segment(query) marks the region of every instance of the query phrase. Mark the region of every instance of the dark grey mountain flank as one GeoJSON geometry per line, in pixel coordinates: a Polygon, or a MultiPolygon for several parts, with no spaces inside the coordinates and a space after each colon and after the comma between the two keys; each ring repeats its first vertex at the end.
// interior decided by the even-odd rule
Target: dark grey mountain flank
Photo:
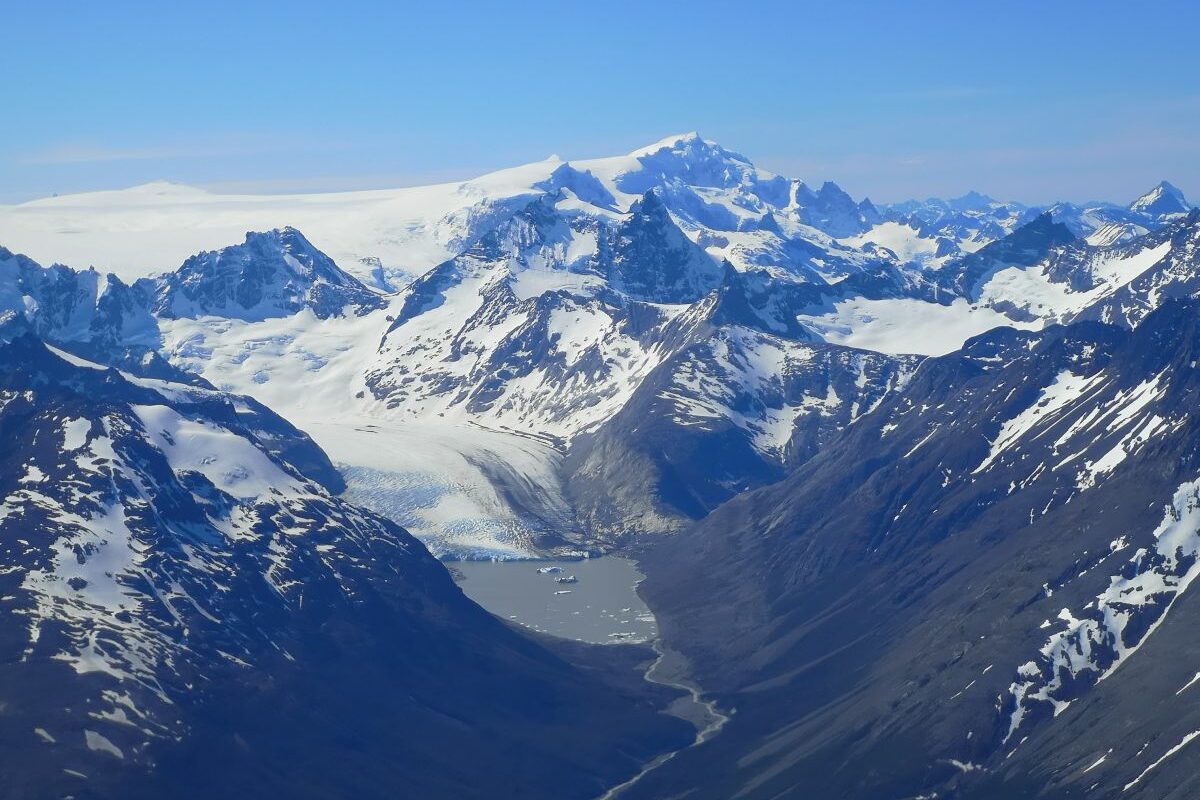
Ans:
{"type": "Polygon", "coordinates": [[[569,651],[520,635],[466,599],[440,564],[401,527],[337,499],[342,480],[309,437],[249,398],[124,374],[57,355],[10,313],[0,338],[0,431],[8,445],[0,461],[3,632],[0,641],[4,710],[1,720],[3,796],[182,797],[277,795],[314,798],[350,792],[357,797],[498,797],[491,775],[506,774],[512,796],[592,797],[661,751],[688,741],[687,725],[654,710],[674,696],[631,680],[642,651],[569,651]]]}
{"type": "Polygon", "coordinates": [[[1196,640],[1187,589],[1200,555],[1200,482],[1194,400],[1199,389],[1200,305],[1169,302],[1132,330],[1087,321],[1031,335],[1000,329],[970,342],[961,352],[923,362],[904,391],[887,399],[782,482],[729,501],[692,530],[650,554],[645,595],[659,614],[666,641],[687,655],[700,682],[735,715],[719,737],[679,757],[633,790],[629,797],[886,797],[1183,796],[1196,790],[1192,756],[1168,757],[1200,724],[1184,701],[1194,679],[1196,640]]]}

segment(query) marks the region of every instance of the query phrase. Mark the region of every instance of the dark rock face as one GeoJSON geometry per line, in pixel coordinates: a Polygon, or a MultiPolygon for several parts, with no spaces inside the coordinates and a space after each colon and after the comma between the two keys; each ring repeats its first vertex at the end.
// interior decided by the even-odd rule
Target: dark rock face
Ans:
{"type": "Polygon", "coordinates": [[[802,210],[801,217],[804,222],[835,237],[851,236],[864,231],[883,220],[872,203],[867,198],[858,204],[835,183],[826,181],[816,192],[801,184],[796,188],[795,199],[802,210]]]}
{"type": "Polygon", "coordinates": [[[614,231],[610,257],[601,266],[613,287],[633,299],[661,303],[688,303],[696,301],[721,284],[724,269],[694,244],[676,227],[661,200],[650,191],[631,210],[629,217],[614,231]]]}
{"type": "Polygon", "coordinates": [[[77,271],[61,264],[45,268],[25,256],[0,248],[0,314],[8,312],[23,319],[37,335],[57,347],[96,362],[117,367],[130,373],[204,386],[204,381],[171,365],[158,351],[161,341],[157,322],[149,311],[151,296],[143,285],[128,286],[113,274],[102,275],[94,270],[77,271]]]}
{"type": "Polygon", "coordinates": [[[571,496],[585,527],[612,540],[681,529],[739,493],[777,481],[818,452],[843,429],[904,383],[918,359],[890,356],[821,343],[804,343],[731,323],[716,327],[704,326],[648,376],[621,411],[592,434],[574,443],[567,466],[571,496]]]}
{"type": "MultiPolygon", "coordinates": [[[[123,377],[114,370],[72,363],[49,351],[22,320],[8,313],[0,337],[0,428],[7,445],[0,457],[0,668],[4,689],[0,765],[6,793],[19,797],[71,795],[97,797],[327,796],[351,791],[357,797],[493,797],[495,774],[517,781],[523,796],[591,798],[636,771],[641,762],[688,740],[687,726],[653,712],[666,698],[613,679],[592,653],[559,654],[521,636],[465,599],[442,566],[404,529],[331,496],[338,480],[326,457],[309,439],[256,402],[207,389],[123,377]]],[[[632,669],[634,656],[616,654],[621,669],[632,669]]]]}
{"type": "Polygon", "coordinates": [[[137,283],[154,295],[152,313],[167,318],[211,315],[251,321],[294,314],[307,308],[320,319],[347,314],[361,314],[382,307],[381,298],[339,267],[310,243],[296,229],[285,228],[262,233],[248,233],[243,244],[193,256],[174,272],[155,279],[145,279],[137,283]]]}
{"type": "Polygon", "coordinates": [[[651,553],[645,590],[664,627],[667,644],[682,650],[721,705],[737,709],[721,735],[646,778],[629,796],[654,798],[686,784],[696,796],[879,798],[930,795],[969,798],[1111,796],[1159,797],[1196,791],[1193,755],[1167,755],[1200,726],[1200,716],[1180,704],[1195,670],[1181,654],[1197,652],[1193,599],[1186,591],[1200,563],[1200,473],[1195,398],[1200,390],[1200,305],[1165,303],[1132,331],[1089,321],[1032,334],[1000,329],[973,340],[960,352],[924,361],[909,384],[836,437],[785,480],[726,502],[688,533],[651,553]]]}

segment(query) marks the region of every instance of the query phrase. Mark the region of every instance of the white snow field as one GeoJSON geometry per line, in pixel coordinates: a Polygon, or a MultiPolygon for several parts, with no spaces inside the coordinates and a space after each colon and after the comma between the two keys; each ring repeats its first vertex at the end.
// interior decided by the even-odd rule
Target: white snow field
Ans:
{"type": "Polygon", "coordinates": [[[801,318],[829,342],[892,354],[942,355],[958,349],[967,339],[999,326],[1035,328],[1041,324],[1015,321],[988,307],[973,307],[964,299],[957,299],[948,306],[907,298],[876,299],[854,298],[836,303],[833,311],[824,315],[801,318]]]}
{"type": "Polygon", "coordinates": [[[388,410],[375,401],[365,389],[364,373],[388,324],[388,308],[361,316],[335,317],[319,321],[307,308],[296,315],[253,322],[211,317],[163,321],[164,349],[175,363],[198,373],[225,390],[253,396],[311,435],[348,479],[348,498],[397,520],[422,538],[437,555],[486,558],[531,557],[539,552],[533,541],[538,532],[551,524],[568,530],[571,519],[556,472],[562,454],[549,443],[519,432],[490,429],[462,413],[411,414],[408,408],[388,410]]]}

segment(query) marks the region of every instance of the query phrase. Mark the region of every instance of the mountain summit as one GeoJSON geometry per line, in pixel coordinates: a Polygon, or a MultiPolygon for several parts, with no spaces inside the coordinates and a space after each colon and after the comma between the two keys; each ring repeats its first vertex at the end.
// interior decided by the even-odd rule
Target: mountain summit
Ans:
{"type": "Polygon", "coordinates": [[[181,317],[219,314],[249,320],[292,315],[306,307],[321,319],[351,311],[360,314],[381,307],[381,299],[358,280],[341,269],[326,255],[315,247],[295,228],[286,227],[261,233],[248,232],[242,244],[199,254],[190,258],[176,271],[156,280],[154,312],[166,317],[181,317]]]}
{"type": "Polygon", "coordinates": [[[1164,180],[1130,204],[1131,210],[1157,217],[1178,214],[1186,214],[1191,208],[1182,191],[1170,183],[1164,180]]]}

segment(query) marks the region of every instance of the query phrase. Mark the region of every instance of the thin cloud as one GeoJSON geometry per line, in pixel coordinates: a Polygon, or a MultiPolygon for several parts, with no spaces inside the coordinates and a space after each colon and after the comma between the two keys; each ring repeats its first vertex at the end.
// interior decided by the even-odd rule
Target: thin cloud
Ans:
{"type": "Polygon", "coordinates": [[[112,146],[87,142],[62,143],[16,157],[16,163],[27,165],[66,165],[150,161],[187,160],[249,156],[267,153],[277,153],[283,150],[291,152],[308,152],[333,148],[302,142],[280,142],[277,138],[262,137],[253,139],[241,138],[224,140],[188,141],[130,146],[112,146]]]}

